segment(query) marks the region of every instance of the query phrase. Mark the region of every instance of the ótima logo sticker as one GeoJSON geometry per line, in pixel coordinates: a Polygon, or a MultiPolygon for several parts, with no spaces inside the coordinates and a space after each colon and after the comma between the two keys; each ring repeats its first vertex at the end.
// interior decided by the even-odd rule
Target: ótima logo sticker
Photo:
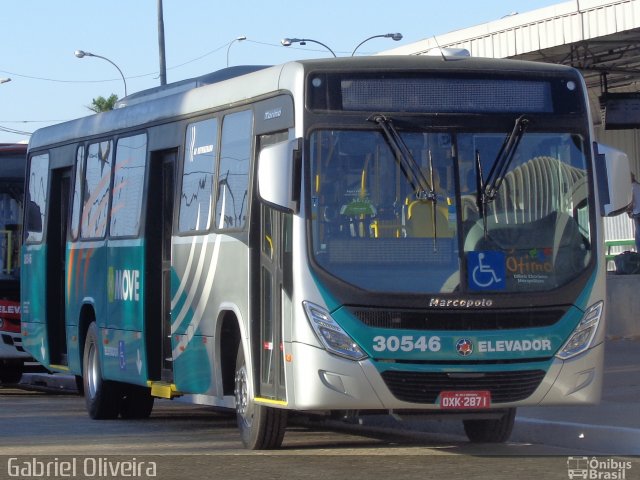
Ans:
{"type": "Polygon", "coordinates": [[[503,252],[493,251],[483,251],[477,252],[473,251],[467,253],[467,267],[468,285],[471,290],[481,291],[484,290],[505,290],[506,282],[505,256],[503,252]]]}

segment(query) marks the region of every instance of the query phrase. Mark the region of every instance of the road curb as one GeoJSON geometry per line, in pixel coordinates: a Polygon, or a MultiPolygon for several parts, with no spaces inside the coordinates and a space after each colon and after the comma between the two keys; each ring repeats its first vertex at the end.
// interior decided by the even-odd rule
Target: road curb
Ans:
{"type": "Polygon", "coordinates": [[[640,455],[640,429],[613,426],[609,425],[599,425],[554,421],[523,417],[517,417],[513,433],[509,441],[542,444],[596,452],[600,455],[640,455]]]}
{"type": "Polygon", "coordinates": [[[37,373],[24,373],[19,385],[20,388],[41,390],[49,393],[76,394],[78,393],[74,376],[57,374],[37,373]]]}

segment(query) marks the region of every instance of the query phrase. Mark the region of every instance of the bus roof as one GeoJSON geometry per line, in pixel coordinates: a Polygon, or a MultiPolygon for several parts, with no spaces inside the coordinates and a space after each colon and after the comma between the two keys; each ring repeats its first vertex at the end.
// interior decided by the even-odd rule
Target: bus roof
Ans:
{"type": "Polygon", "coordinates": [[[25,170],[25,163],[27,148],[27,144],[23,143],[0,143],[0,178],[5,180],[9,179],[13,180],[17,179],[24,180],[25,170]]]}
{"type": "Polygon", "coordinates": [[[475,71],[545,72],[567,73],[574,68],[559,65],[515,60],[462,57],[415,56],[369,56],[295,61],[272,67],[258,66],[247,66],[233,67],[192,79],[184,80],[138,92],[122,99],[118,104],[123,106],[113,110],[42,128],[33,133],[29,145],[31,151],[49,146],[76,141],[81,138],[103,135],[107,132],[114,132],[163,123],[169,120],[214,110],[277,91],[294,91],[297,85],[301,85],[306,72],[315,70],[332,71],[398,71],[471,72],[475,71]]]}

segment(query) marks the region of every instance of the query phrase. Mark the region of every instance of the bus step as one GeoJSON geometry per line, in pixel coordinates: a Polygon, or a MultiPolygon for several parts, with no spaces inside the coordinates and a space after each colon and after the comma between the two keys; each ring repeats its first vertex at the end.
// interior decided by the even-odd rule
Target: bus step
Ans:
{"type": "Polygon", "coordinates": [[[177,389],[175,384],[168,383],[164,382],[159,382],[149,381],[148,384],[151,389],[151,395],[155,397],[170,399],[183,395],[177,389]]]}

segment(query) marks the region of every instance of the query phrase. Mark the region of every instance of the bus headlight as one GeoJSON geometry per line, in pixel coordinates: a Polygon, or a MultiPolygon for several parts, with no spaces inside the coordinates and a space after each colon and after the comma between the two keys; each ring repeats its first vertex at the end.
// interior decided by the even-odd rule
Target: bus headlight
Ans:
{"type": "Polygon", "coordinates": [[[565,360],[575,356],[583,352],[589,348],[598,328],[603,309],[603,302],[600,301],[589,308],[585,313],[582,319],[574,331],[572,335],[556,356],[561,359],[565,360]]]}
{"type": "Polygon", "coordinates": [[[303,304],[306,313],[312,327],[318,338],[326,350],[337,355],[354,360],[361,360],[367,356],[351,338],[333,319],[327,310],[310,302],[304,301],[303,304]]]}

